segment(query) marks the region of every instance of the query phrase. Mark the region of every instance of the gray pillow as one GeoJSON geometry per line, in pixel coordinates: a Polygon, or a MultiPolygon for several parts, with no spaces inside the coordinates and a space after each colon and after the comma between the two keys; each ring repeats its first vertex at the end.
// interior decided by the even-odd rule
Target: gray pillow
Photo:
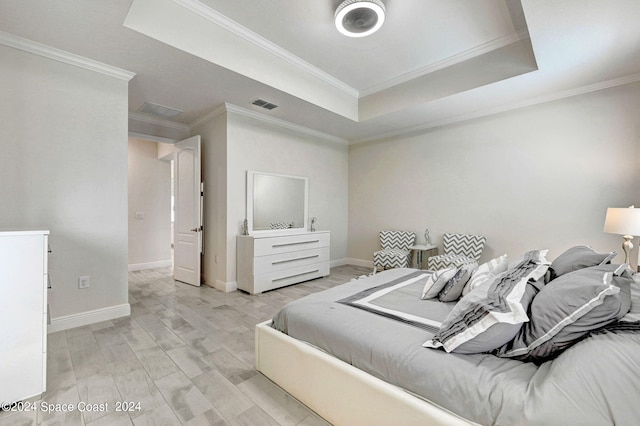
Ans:
{"type": "Polygon", "coordinates": [[[459,299],[465,286],[469,280],[472,274],[478,267],[477,263],[462,265],[453,278],[448,281],[445,286],[438,295],[439,300],[442,302],[451,302],[459,299]]]}
{"type": "Polygon", "coordinates": [[[553,358],[590,332],[623,317],[631,308],[630,286],[633,280],[632,274],[627,265],[613,265],[609,264],[585,268],[562,275],[543,287],[531,304],[530,321],[524,325],[515,338],[497,351],[495,355],[540,363],[553,358]]]}
{"type": "Polygon", "coordinates": [[[629,313],[622,318],[621,321],[627,321],[631,322],[640,321],[640,274],[633,274],[633,281],[631,284],[631,307],[629,313]]]}
{"type": "Polygon", "coordinates": [[[542,283],[540,279],[546,272],[550,263],[545,257],[547,250],[526,252],[522,262],[513,269],[505,271],[491,280],[477,287],[461,299],[449,314],[434,337],[422,345],[426,348],[443,348],[447,352],[453,352],[465,354],[487,352],[497,348],[512,340],[524,323],[529,320],[527,309],[542,283]]]}
{"type": "Polygon", "coordinates": [[[435,271],[428,277],[424,286],[422,294],[420,299],[429,299],[437,297],[440,292],[445,286],[449,280],[451,280],[456,274],[457,270],[456,266],[444,269],[435,271]]]}
{"type": "Polygon", "coordinates": [[[617,252],[601,253],[597,253],[592,247],[585,245],[573,247],[567,250],[556,258],[552,263],[549,269],[550,273],[549,281],[568,273],[581,269],[594,266],[602,265],[610,262],[616,256],[617,252]]]}

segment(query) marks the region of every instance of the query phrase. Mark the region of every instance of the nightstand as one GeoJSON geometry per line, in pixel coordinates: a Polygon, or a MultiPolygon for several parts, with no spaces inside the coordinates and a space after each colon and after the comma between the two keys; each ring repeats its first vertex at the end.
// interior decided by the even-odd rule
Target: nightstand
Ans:
{"type": "Polygon", "coordinates": [[[416,252],[416,265],[419,269],[423,269],[422,265],[423,259],[423,254],[421,254],[425,251],[437,250],[437,246],[435,245],[430,244],[426,245],[414,245],[409,247],[409,249],[416,252]]]}

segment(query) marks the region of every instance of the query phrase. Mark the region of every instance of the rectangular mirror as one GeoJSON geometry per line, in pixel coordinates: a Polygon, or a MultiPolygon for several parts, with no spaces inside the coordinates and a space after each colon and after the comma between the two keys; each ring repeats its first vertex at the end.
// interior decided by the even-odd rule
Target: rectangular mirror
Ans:
{"type": "Polygon", "coordinates": [[[308,178],[302,177],[252,171],[247,171],[247,221],[249,233],[291,233],[305,231],[308,220],[308,178]]]}

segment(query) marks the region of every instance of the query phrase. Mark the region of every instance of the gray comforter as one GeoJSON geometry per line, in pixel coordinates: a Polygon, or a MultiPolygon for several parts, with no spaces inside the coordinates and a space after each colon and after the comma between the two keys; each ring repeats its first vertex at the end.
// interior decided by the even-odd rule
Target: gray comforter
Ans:
{"type": "Polygon", "coordinates": [[[445,318],[453,305],[430,300],[418,300],[421,289],[410,283],[400,285],[393,294],[375,300],[353,303],[356,294],[385,283],[402,281],[401,277],[415,277],[416,270],[394,269],[308,296],[288,305],[273,318],[273,327],[293,337],[311,344],[370,374],[420,396],[470,421],[488,425],[635,425],[640,424],[640,334],[623,330],[595,334],[571,347],[556,359],[540,365],[496,357],[488,354],[462,355],[422,347],[423,343],[432,337],[434,326],[445,318]]]}

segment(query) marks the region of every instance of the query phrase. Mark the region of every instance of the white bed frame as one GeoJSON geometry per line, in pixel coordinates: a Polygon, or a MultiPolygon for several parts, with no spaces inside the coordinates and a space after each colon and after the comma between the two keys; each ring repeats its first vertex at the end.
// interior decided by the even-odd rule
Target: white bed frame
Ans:
{"type": "Polygon", "coordinates": [[[333,425],[358,426],[387,425],[477,425],[428,401],[372,376],[308,344],[293,338],[270,327],[270,321],[256,325],[256,369],[333,425]]]}

